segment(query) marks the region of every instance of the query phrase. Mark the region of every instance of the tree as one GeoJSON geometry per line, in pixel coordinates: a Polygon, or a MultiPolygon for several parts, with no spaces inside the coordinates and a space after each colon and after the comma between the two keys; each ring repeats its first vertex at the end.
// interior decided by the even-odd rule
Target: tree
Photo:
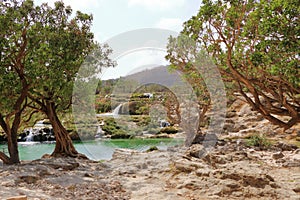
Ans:
{"type": "Polygon", "coordinates": [[[16,3],[13,5],[5,1],[0,3],[0,78],[0,120],[0,124],[6,135],[8,142],[8,147],[9,157],[1,151],[0,154],[0,159],[4,161],[7,164],[14,164],[20,162],[18,151],[18,145],[17,141],[18,131],[21,122],[22,116],[27,104],[26,100],[29,89],[29,84],[25,77],[26,70],[24,61],[27,53],[27,40],[26,33],[28,25],[21,14],[31,7],[30,1],[20,5],[19,5],[17,10],[15,10],[16,3]]]}
{"type": "Polygon", "coordinates": [[[59,118],[58,113],[63,113],[70,110],[72,102],[72,92],[74,83],[77,73],[83,62],[88,62],[92,65],[89,69],[91,74],[96,73],[100,68],[104,66],[108,67],[114,64],[108,57],[111,52],[107,45],[101,46],[93,41],[93,34],[90,29],[93,19],[91,15],[84,14],[78,11],[73,19],[71,7],[65,7],[63,2],[56,2],[54,9],[43,3],[40,7],[36,7],[35,21],[28,33],[31,39],[28,48],[33,49],[28,56],[31,62],[32,70],[27,77],[31,80],[33,86],[29,95],[34,104],[31,108],[36,109],[46,114],[52,125],[56,139],[56,145],[52,156],[77,156],[78,154],[73,145],[69,135],[59,118]]]}
{"type": "Polygon", "coordinates": [[[90,64],[97,67],[90,68],[90,71],[99,69],[104,66],[110,66],[112,63],[108,56],[111,51],[107,46],[101,46],[93,41],[93,34],[90,30],[93,17],[78,11],[74,17],[72,17],[72,10],[68,5],[66,8],[62,1],[56,2],[54,8],[52,8],[46,4],[35,7],[32,0],[26,0],[22,2],[15,0],[1,2],[3,23],[3,27],[9,27],[7,31],[3,31],[4,39],[2,39],[1,52],[3,63],[8,63],[11,65],[2,71],[6,71],[16,68],[12,74],[19,79],[14,79],[13,84],[23,88],[22,91],[26,105],[21,103],[22,106],[29,108],[33,110],[32,114],[38,111],[46,115],[49,119],[53,127],[56,138],[56,144],[55,149],[52,155],[57,156],[63,155],[68,156],[77,156],[78,154],[74,147],[67,131],[59,119],[59,114],[70,112],[73,85],[78,71],[81,65],[88,57],[90,64]],[[11,61],[16,59],[19,63],[11,61]],[[6,21],[10,23],[7,26],[6,21]],[[92,53],[93,56],[87,56],[92,53]],[[19,70],[20,66],[23,71],[19,70]]]}
{"type": "Polygon", "coordinates": [[[187,137],[184,145],[189,146],[195,143],[202,143],[205,145],[210,145],[216,141],[216,134],[220,133],[223,121],[224,121],[224,109],[226,105],[224,86],[218,71],[215,66],[212,60],[199,46],[196,42],[187,36],[182,34],[176,38],[170,37],[167,49],[167,53],[166,57],[171,63],[170,68],[180,71],[182,73],[183,77],[193,88],[193,92],[191,96],[190,95],[185,97],[185,105],[186,109],[181,112],[182,117],[186,123],[180,125],[184,127],[187,137]],[[209,134],[202,132],[201,128],[207,124],[209,120],[210,122],[208,130],[209,134]],[[205,115],[209,109],[215,113],[214,115],[209,118],[205,115]],[[197,103],[200,109],[196,109],[195,103],[197,103]],[[195,117],[195,113],[197,113],[198,117],[195,117]],[[214,95],[213,99],[210,95],[214,95]],[[195,95],[196,99],[193,99],[195,95]],[[205,139],[205,144],[203,143],[205,139]]]}
{"type": "Polygon", "coordinates": [[[204,0],[197,15],[184,23],[184,30],[180,33],[194,40],[198,47],[205,50],[214,60],[222,73],[228,80],[233,82],[238,88],[238,92],[243,95],[247,102],[266,119],[285,130],[300,122],[300,79],[299,56],[299,22],[300,2],[295,0],[286,0],[259,1],[251,0],[247,1],[237,0],[230,1],[224,0],[204,0]]]}

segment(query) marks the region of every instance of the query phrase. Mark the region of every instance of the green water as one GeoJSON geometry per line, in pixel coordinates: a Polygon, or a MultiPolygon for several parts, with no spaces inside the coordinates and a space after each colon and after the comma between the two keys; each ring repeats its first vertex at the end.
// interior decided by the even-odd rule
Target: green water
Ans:
{"type": "MultiPolygon", "coordinates": [[[[77,151],[86,155],[91,159],[96,160],[106,160],[111,159],[113,153],[116,148],[123,148],[134,149],[140,151],[144,151],[148,149],[152,146],[156,146],[162,150],[168,149],[166,148],[170,146],[180,145],[183,143],[183,139],[132,139],[128,140],[122,139],[115,139],[113,140],[99,140],[80,142],[75,142],[74,144],[77,151]]],[[[55,143],[45,143],[23,142],[19,142],[19,152],[21,160],[32,160],[36,159],[41,158],[42,155],[47,154],[51,154],[55,147],[55,143]]],[[[0,144],[0,151],[4,150],[7,154],[7,146],[4,144],[0,144]]]]}

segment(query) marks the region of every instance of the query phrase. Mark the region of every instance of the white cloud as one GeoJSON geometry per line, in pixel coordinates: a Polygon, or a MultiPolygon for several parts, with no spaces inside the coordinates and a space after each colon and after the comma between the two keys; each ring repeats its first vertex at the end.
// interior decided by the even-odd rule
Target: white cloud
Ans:
{"type": "Polygon", "coordinates": [[[142,70],[146,68],[145,67],[149,68],[151,66],[153,67],[163,65],[167,65],[168,63],[169,62],[164,59],[166,53],[164,51],[154,50],[139,50],[141,51],[134,52],[129,54],[122,57],[117,60],[118,65],[114,68],[110,68],[104,69],[103,73],[102,74],[101,79],[104,80],[115,78],[119,78],[119,77],[128,75],[142,70]]]}
{"type": "Polygon", "coordinates": [[[184,21],[182,19],[178,18],[163,18],[154,26],[158,28],[173,30],[174,31],[178,31],[178,32],[182,30],[182,25],[184,21]]]}
{"type": "MultiPolygon", "coordinates": [[[[66,4],[64,5],[70,5],[73,10],[75,11],[79,10],[84,11],[82,10],[87,10],[99,7],[100,3],[104,0],[84,0],[86,1],[78,0],[64,0],[62,1],[66,4]]],[[[53,3],[59,0],[46,0],[48,1],[42,0],[35,0],[36,3],[40,4],[45,2],[52,6],[53,5],[55,4],[53,3]]]]}
{"type": "Polygon", "coordinates": [[[131,6],[141,6],[147,8],[145,9],[154,10],[158,10],[162,11],[169,10],[183,6],[186,0],[128,0],[128,5],[131,6]]]}

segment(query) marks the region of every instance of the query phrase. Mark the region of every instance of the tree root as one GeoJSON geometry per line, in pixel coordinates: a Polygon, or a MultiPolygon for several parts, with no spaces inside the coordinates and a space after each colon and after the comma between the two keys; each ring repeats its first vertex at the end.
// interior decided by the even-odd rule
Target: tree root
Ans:
{"type": "Polygon", "coordinates": [[[0,158],[3,162],[5,164],[12,164],[9,157],[4,153],[2,152],[0,152],[0,158]]]}

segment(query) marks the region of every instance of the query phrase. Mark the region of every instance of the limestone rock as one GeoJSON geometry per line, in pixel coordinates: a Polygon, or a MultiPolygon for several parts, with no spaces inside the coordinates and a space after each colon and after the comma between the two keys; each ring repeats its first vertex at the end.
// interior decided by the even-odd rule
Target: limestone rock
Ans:
{"type": "Polygon", "coordinates": [[[27,196],[26,196],[22,195],[24,196],[20,196],[10,197],[5,200],[27,200],[27,196]]]}
{"type": "Polygon", "coordinates": [[[298,149],[298,147],[296,145],[283,143],[284,142],[279,142],[273,146],[276,148],[278,148],[282,150],[283,151],[292,151],[298,149]]]}
{"type": "Polygon", "coordinates": [[[300,186],[298,187],[293,189],[293,191],[300,194],[300,186]]]}
{"type": "Polygon", "coordinates": [[[276,160],[284,157],[284,154],[281,152],[277,152],[279,153],[274,153],[272,156],[272,158],[276,160]]]}
{"type": "Polygon", "coordinates": [[[188,155],[186,156],[191,156],[197,158],[203,158],[201,157],[205,156],[206,152],[205,147],[203,145],[199,144],[195,144],[190,147],[189,148],[186,154],[188,155]]]}
{"type": "Polygon", "coordinates": [[[196,171],[196,175],[200,177],[207,176],[205,177],[209,177],[209,175],[213,172],[211,170],[207,169],[199,169],[196,171]]]}
{"type": "Polygon", "coordinates": [[[41,178],[36,175],[32,174],[26,174],[28,175],[23,175],[19,176],[17,180],[16,181],[17,184],[23,182],[30,184],[36,183],[36,182],[41,178]]]}

